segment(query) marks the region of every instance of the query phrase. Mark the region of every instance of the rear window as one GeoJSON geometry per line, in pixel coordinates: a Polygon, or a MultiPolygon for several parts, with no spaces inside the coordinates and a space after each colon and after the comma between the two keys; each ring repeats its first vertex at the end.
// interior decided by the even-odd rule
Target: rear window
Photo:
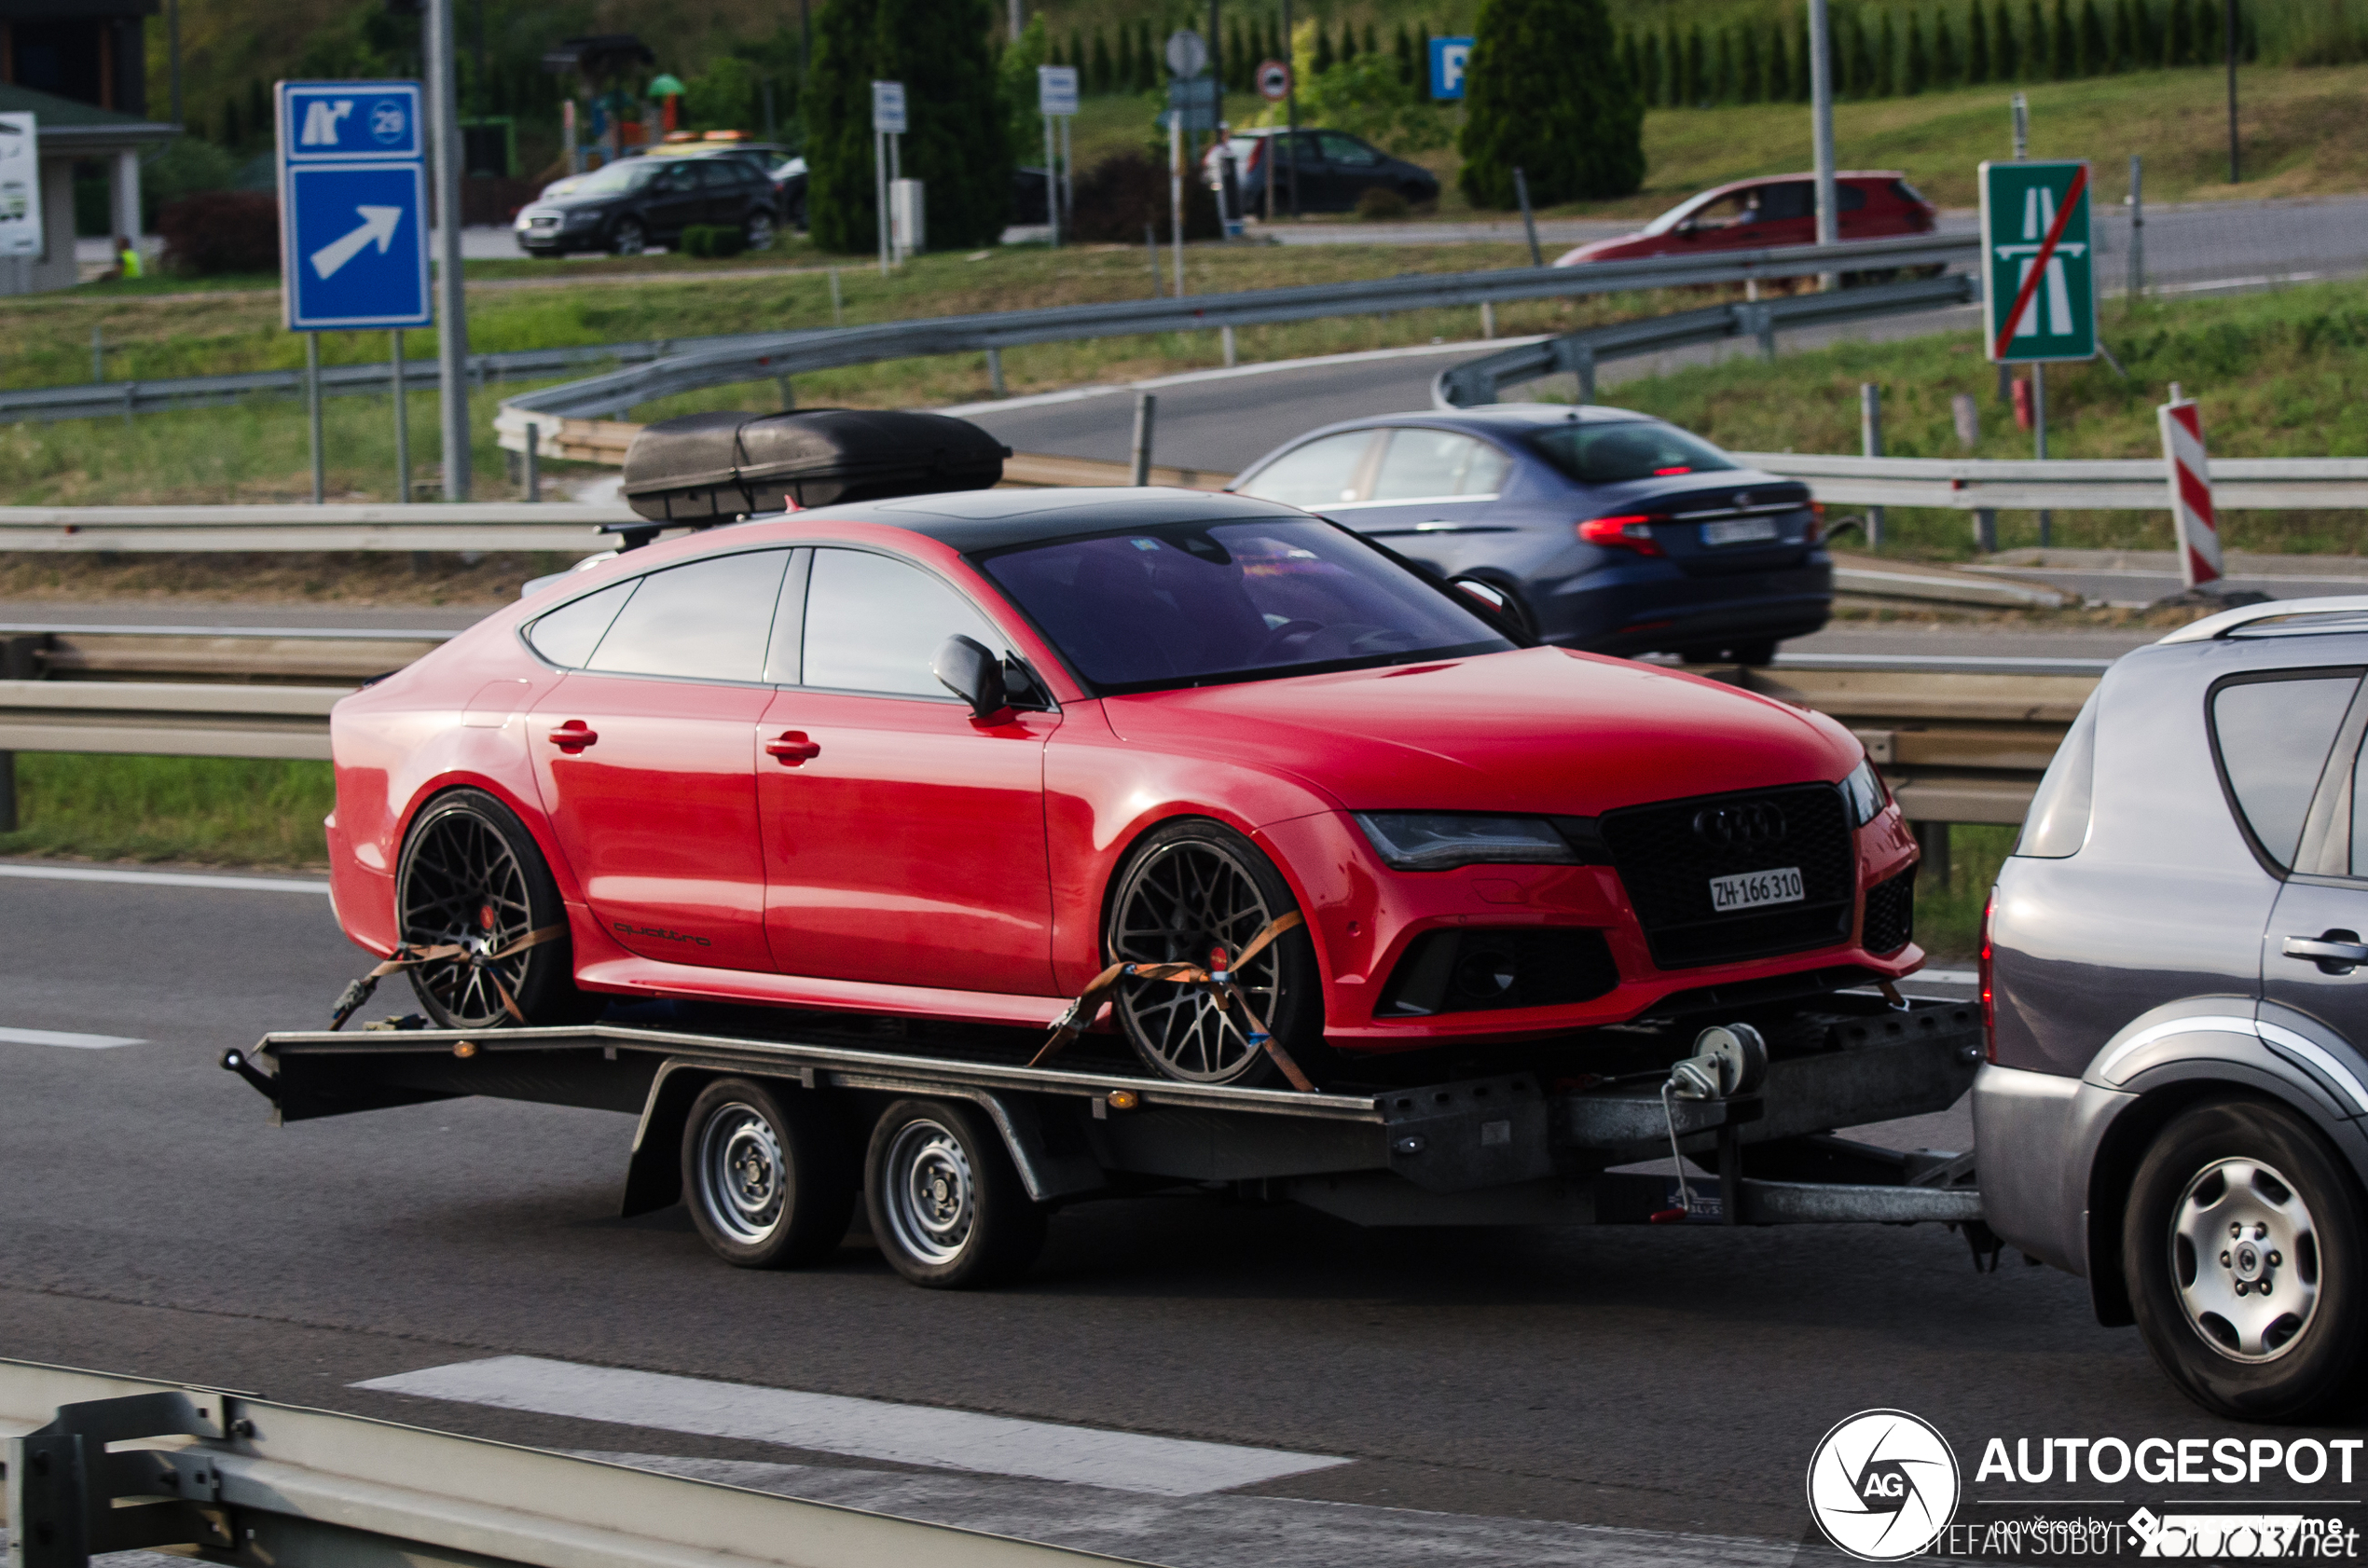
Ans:
{"type": "Polygon", "coordinates": [[[1734,470],[1738,465],[1707,442],[1676,427],[1652,420],[1572,422],[1537,431],[1528,437],[1531,447],[1569,477],[1582,484],[1605,485],[1694,473],[1734,470]]]}
{"type": "Polygon", "coordinates": [[[1891,182],[1891,192],[1896,198],[1910,204],[1927,205],[1926,199],[1919,190],[1903,178],[1891,182]]]}
{"type": "Polygon", "coordinates": [[[2307,812],[2339,726],[2360,680],[2356,672],[2346,671],[2237,681],[2221,687],[2210,696],[2211,731],[2230,795],[2261,851],[2281,868],[2292,866],[2307,812]]]}

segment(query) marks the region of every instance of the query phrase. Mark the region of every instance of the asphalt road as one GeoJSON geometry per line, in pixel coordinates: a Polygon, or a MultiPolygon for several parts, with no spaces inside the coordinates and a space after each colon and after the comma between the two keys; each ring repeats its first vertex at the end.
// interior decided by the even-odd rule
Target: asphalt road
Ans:
{"type": "MultiPolygon", "coordinates": [[[[10,1356],[228,1385],[284,1399],[543,1445],[701,1462],[715,1475],[1179,1564],[1787,1562],[1807,1527],[1799,1478],[1819,1434],[1857,1410],[1903,1407],[1937,1424],[1968,1468],[1992,1436],[2221,1436],[2155,1375],[2132,1332],[2095,1327],[2080,1282],[2041,1267],[1975,1273],[1962,1240],[1931,1227],[1365,1232],[1312,1214],[1187,1198],[1085,1205],[1057,1216],[1043,1265],[1027,1284],[987,1295],[933,1294],[903,1286],[859,1234],[829,1264],[799,1273],[741,1273],[709,1258],[679,1208],[630,1222],[613,1217],[631,1119],[596,1112],[467,1100],[268,1129],[262,1102],[213,1061],[271,1027],[313,1025],[365,957],[339,938],[319,892],[0,877],[0,918],[13,940],[0,997],[0,1338],[10,1356]],[[959,1455],[888,1463],[824,1435],[782,1442],[681,1418],[701,1396],[489,1404],[354,1385],[507,1355],[565,1364],[524,1369],[564,1393],[601,1366],[887,1402],[924,1428],[945,1407],[1044,1423],[1044,1452],[1074,1450],[1078,1428],[1196,1439],[1257,1465],[1286,1450],[1323,1467],[1181,1496],[1010,1476],[959,1455]],[[40,1042],[35,1031],[140,1040],[102,1049],[40,1042]]],[[[1990,1482],[1982,1496],[2080,1495],[1990,1482]]]]}

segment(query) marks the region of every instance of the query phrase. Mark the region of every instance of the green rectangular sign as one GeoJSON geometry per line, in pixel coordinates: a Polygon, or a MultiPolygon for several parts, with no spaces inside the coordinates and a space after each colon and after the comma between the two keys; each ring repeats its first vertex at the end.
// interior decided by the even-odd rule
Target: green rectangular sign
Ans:
{"type": "Polygon", "coordinates": [[[2085,361],[2097,357],[2096,271],[2088,162],[2078,160],[1986,162],[1979,165],[1985,336],[1988,358],[2000,363],[2085,361]]]}

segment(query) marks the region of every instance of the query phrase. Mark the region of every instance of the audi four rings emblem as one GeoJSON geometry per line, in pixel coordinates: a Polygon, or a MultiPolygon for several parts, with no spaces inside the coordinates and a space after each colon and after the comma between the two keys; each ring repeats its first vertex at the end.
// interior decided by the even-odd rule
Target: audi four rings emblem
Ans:
{"type": "Polygon", "coordinates": [[[1763,846],[1780,843],[1786,834],[1786,821],[1779,807],[1764,802],[1745,805],[1705,808],[1696,813],[1691,823],[1694,832],[1701,841],[1715,847],[1763,846]]]}

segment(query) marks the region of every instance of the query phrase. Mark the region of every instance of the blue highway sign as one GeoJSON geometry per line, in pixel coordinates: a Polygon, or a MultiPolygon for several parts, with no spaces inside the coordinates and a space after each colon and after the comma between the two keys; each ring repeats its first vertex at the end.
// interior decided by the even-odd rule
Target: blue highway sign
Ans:
{"type": "Polygon", "coordinates": [[[1431,97],[1437,101],[1460,101],[1466,97],[1465,79],[1468,57],[1475,40],[1470,36],[1440,36],[1430,39],[1430,69],[1431,97]]]}
{"type": "Polygon", "coordinates": [[[427,325],[432,318],[426,218],[426,181],[417,83],[282,83],[278,89],[284,322],[291,330],[340,330],[427,325]]]}

